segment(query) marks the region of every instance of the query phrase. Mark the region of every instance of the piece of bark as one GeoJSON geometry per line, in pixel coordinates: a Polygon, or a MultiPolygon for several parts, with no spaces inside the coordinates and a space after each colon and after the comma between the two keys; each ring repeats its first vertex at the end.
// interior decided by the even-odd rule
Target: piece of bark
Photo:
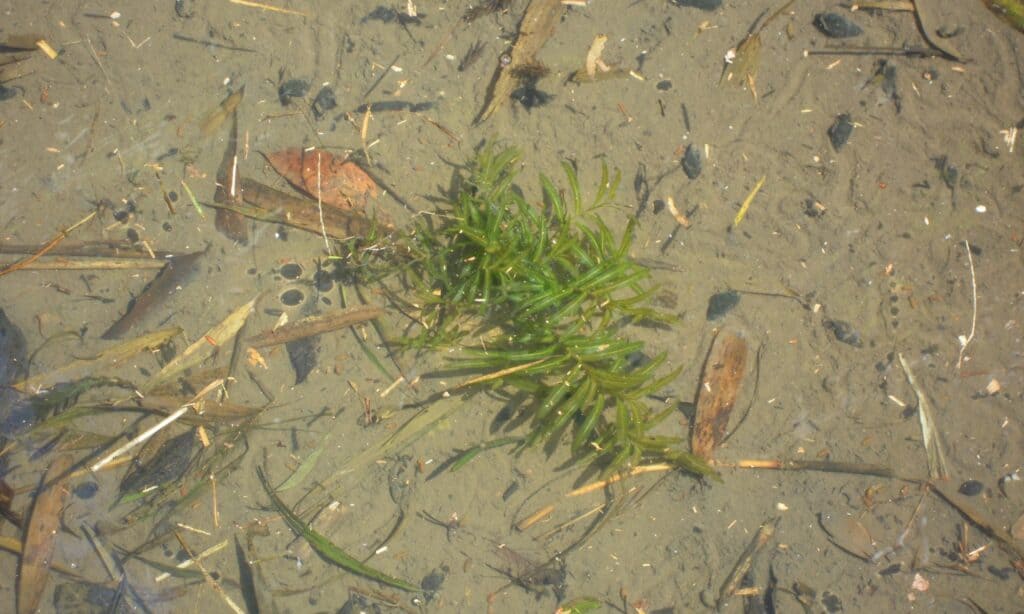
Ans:
{"type": "Polygon", "coordinates": [[[697,408],[691,438],[691,451],[697,456],[706,460],[711,460],[715,449],[723,440],[727,432],[729,421],[745,371],[747,351],[747,344],[741,336],[731,332],[722,332],[715,339],[703,367],[700,386],[697,395],[697,408]]]}
{"type": "Polygon", "coordinates": [[[533,64],[536,60],[535,56],[554,33],[557,24],[564,10],[561,0],[532,0],[527,8],[519,27],[517,38],[509,55],[510,60],[505,64],[499,63],[487,93],[484,108],[474,123],[480,123],[487,119],[503,105],[517,86],[518,82],[514,75],[517,68],[533,64]]]}

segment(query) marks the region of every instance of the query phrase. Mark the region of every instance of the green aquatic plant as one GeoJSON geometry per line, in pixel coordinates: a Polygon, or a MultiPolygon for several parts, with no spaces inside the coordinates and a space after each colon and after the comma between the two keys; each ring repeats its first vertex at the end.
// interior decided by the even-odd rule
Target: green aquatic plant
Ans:
{"type": "Polygon", "coordinates": [[[598,213],[612,205],[620,176],[604,167],[594,198],[585,203],[574,167],[562,164],[568,186],[564,192],[542,174],[543,204],[532,204],[515,185],[520,156],[515,149],[496,150],[488,147],[481,149],[450,203],[425,219],[413,230],[406,246],[405,282],[414,289],[414,299],[402,306],[405,313],[414,313],[422,328],[403,343],[414,348],[456,349],[453,370],[489,374],[475,379],[497,389],[518,392],[532,401],[523,406],[533,424],[523,446],[559,439],[569,432],[574,457],[594,460],[608,473],[647,461],[667,461],[700,475],[712,472],[707,464],[680,448],[681,438],[654,435],[651,430],[675,410],[670,407],[655,412],[646,399],[673,379],[679,370],[660,374],[666,355],[646,358],[643,343],[627,337],[626,326],[637,321],[666,324],[672,317],[648,306],[653,289],[648,269],[629,257],[634,220],[617,236],[598,213]]]}

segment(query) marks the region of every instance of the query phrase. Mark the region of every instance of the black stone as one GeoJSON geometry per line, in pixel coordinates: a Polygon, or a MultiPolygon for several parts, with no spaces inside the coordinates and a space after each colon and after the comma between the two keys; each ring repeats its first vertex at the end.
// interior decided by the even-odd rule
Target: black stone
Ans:
{"type": "Polygon", "coordinates": [[[862,347],[862,341],[859,333],[848,322],[837,320],[826,320],[822,323],[826,329],[832,332],[836,339],[841,342],[856,347],[862,347]]]}
{"type": "Polygon", "coordinates": [[[971,479],[973,480],[968,480],[962,483],[958,489],[958,492],[966,496],[975,496],[979,494],[984,490],[984,486],[980,481],[971,479]]]}
{"type": "Polygon", "coordinates": [[[725,315],[738,305],[741,296],[737,291],[730,290],[723,292],[714,294],[709,300],[706,315],[706,320],[711,321],[719,319],[725,315]]]}
{"type": "Polygon", "coordinates": [[[78,485],[73,489],[73,493],[77,498],[85,500],[93,498],[99,489],[99,485],[95,482],[89,481],[90,482],[85,482],[78,485]]]}
{"type": "Polygon", "coordinates": [[[310,89],[310,82],[300,79],[291,79],[280,85],[278,92],[280,101],[282,105],[288,105],[294,98],[304,98],[310,89]]]}
{"type": "Polygon", "coordinates": [[[320,119],[330,111],[337,107],[337,102],[334,91],[330,87],[324,86],[318,93],[313,101],[312,108],[315,118],[320,119]]]}
{"type": "Polygon", "coordinates": [[[660,91],[669,91],[672,87],[672,82],[666,79],[658,82],[655,87],[660,91]]]}
{"type": "Polygon", "coordinates": [[[850,115],[845,113],[838,116],[832,125],[828,130],[828,135],[833,148],[838,152],[845,146],[851,135],[854,127],[850,115]]]}
{"type": "Polygon", "coordinates": [[[685,173],[689,179],[694,180],[698,178],[702,171],[703,165],[703,154],[702,149],[691,142],[686,149],[682,161],[682,166],[685,173]]]}
{"type": "Polygon", "coordinates": [[[832,38],[848,38],[857,36],[863,34],[863,30],[855,23],[840,14],[834,13],[819,13],[814,18],[813,23],[825,36],[832,38]]]}

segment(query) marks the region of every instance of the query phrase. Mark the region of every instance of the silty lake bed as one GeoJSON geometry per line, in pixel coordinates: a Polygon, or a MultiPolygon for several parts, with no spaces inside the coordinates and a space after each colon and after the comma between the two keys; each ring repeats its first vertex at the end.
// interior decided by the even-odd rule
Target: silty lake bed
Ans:
{"type": "Polygon", "coordinates": [[[678,611],[1014,611],[1024,606],[1021,299],[1024,186],[1024,36],[980,2],[916,2],[917,11],[860,8],[825,1],[763,2],[419,2],[254,3],[182,0],[118,6],[81,2],[3,2],[0,30],[0,267],[0,407],[5,431],[2,603],[46,611],[208,610],[351,611],[678,611]],[[636,474],[576,496],[566,494],[599,478],[571,456],[569,431],[549,445],[487,448],[455,472],[445,463],[480,444],[529,433],[529,418],[501,421],[530,402],[495,385],[458,386],[478,373],[452,373],[445,352],[397,349],[419,322],[385,285],[356,283],[331,236],[369,232],[366,220],[388,220],[397,236],[451,201],[484,143],[518,149],[516,190],[543,209],[542,173],[566,194],[566,160],[589,199],[602,181],[602,165],[622,175],[613,205],[599,211],[614,235],[632,235],[628,256],[649,271],[655,306],[674,317],[668,325],[625,324],[621,334],[644,343],[638,362],[665,354],[659,374],[679,373],[643,402],[668,413],[657,434],[689,441],[701,393],[709,395],[713,345],[732,334],[745,347],[727,439],[713,450],[719,480],[675,469],[636,474]],[[303,341],[254,347],[253,336],[314,314],[333,314],[363,304],[382,309],[303,341]],[[355,561],[409,588],[340,568],[310,547],[268,495],[275,490],[280,502],[355,561]],[[97,468],[102,458],[200,395],[209,403],[206,415],[191,407],[152,440],[97,468]],[[240,190],[265,196],[263,216],[214,220],[240,190]],[[551,19],[535,49],[516,49],[544,4],[551,19]],[[404,426],[423,414],[440,417],[406,441],[404,426]],[[183,355],[197,360],[165,379],[160,374],[183,355]],[[198,564],[158,581],[161,572],[195,556],[198,564]],[[519,69],[507,90],[495,86],[508,67],[519,69]],[[338,179],[335,203],[322,186],[338,179]]]}

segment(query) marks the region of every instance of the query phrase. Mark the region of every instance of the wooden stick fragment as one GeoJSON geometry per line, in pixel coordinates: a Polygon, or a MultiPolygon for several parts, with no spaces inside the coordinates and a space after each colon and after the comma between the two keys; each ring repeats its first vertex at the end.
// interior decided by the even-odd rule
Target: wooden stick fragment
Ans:
{"type": "MultiPolygon", "coordinates": [[[[236,614],[245,614],[245,611],[236,604],[226,593],[217,581],[211,576],[209,572],[201,562],[199,558],[194,555],[184,540],[178,532],[174,531],[175,537],[186,553],[200,571],[207,583],[223,600],[228,607],[236,614]]],[[[227,543],[225,539],[224,546],[227,543]]]]}
{"type": "Polygon", "coordinates": [[[748,545],[738,560],[732,571],[722,585],[715,606],[716,611],[721,611],[726,601],[735,594],[743,578],[749,570],[755,557],[769,541],[773,536],[777,521],[775,518],[761,525],[756,535],[748,545]]]}
{"type": "Polygon", "coordinates": [[[197,394],[190,402],[183,405],[177,410],[130,441],[91,466],[90,471],[96,472],[122,455],[148,440],[157,433],[178,419],[211,391],[223,385],[225,379],[217,379],[210,383],[197,394]]]}
{"type": "Polygon", "coordinates": [[[26,258],[12,264],[0,270],[0,277],[24,268],[37,260],[51,250],[58,244],[70,235],[70,233],[96,216],[96,212],[94,211],[66,229],[60,231],[34,254],[26,258]]]}

